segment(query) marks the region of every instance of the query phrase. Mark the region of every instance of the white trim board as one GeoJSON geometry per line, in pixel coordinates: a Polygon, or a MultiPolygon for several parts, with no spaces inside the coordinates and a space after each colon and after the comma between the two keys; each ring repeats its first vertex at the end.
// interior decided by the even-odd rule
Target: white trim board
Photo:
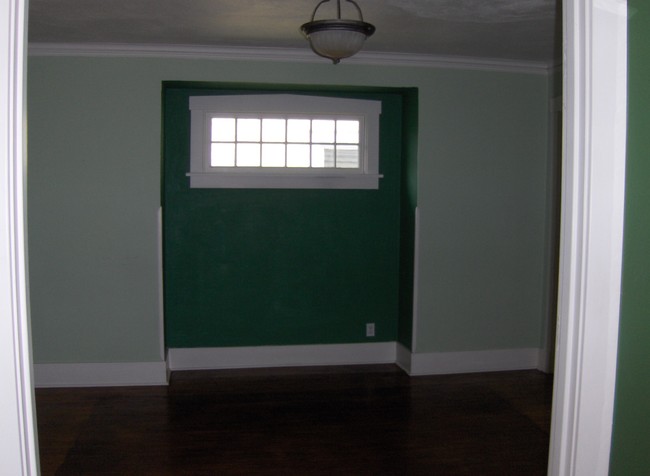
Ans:
{"type": "Polygon", "coordinates": [[[396,343],[396,359],[395,363],[403,370],[408,374],[410,374],[410,372],[412,361],[412,357],[413,355],[410,350],[400,343],[396,343]]]}
{"type": "Polygon", "coordinates": [[[538,369],[540,349],[515,349],[459,352],[417,353],[413,354],[401,344],[394,342],[379,343],[278,346],[205,348],[184,348],[168,349],[169,368],[173,371],[183,370],[253,368],[296,366],[353,365],[395,363],[411,375],[428,375],[532,369],[538,369]]]}
{"type": "Polygon", "coordinates": [[[159,353],[161,360],[166,360],[165,337],[164,302],[164,284],[163,261],[163,210],[162,206],[157,209],[157,262],[158,294],[158,319],[159,347],[159,353]]]}
{"type": "Polygon", "coordinates": [[[395,342],[376,343],[274,346],[203,348],[182,348],[168,349],[166,362],[98,363],[66,363],[34,364],[35,386],[40,388],[55,387],[149,386],[168,384],[170,371],[305,366],[385,364],[395,363],[411,376],[532,369],[538,368],[539,349],[517,349],[468,352],[426,353],[413,354],[404,346],[395,342]]]}
{"type": "Polygon", "coordinates": [[[29,318],[27,249],[25,203],[26,191],[26,126],[25,89],[27,14],[27,2],[22,0],[2,0],[0,4],[0,22],[2,33],[0,37],[0,386],[0,425],[2,433],[0,448],[1,473],[9,475],[39,475],[38,448],[32,380],[30,324],[29,318]]]}
{"type": "Polygon", "coordinates": [[[201,348],[174,348],[168,349],[168,357],[169,367],[172,371],[179,370],[252,368],[299,366],[340,365],[350,365],[388,363],[394,363],[396,359],[396,349],[395,342],[380,343],[275,346],[201,348]]]}
{"type": "Polygon", "coordinates": [[[413,355],[405,346],[395,342],[378,343],[307,345],[201,348],[182,348],[168,349],[166,362],[98,363],[55,363],[34,365],[35,386],[40,388],[57,387],[149,386],[168,385],[170,371],[305,366],[385,364],[395,363],[411,376],[532,369],[538,368],[540,349],[517,349],[464,352],[421,353],[413,355]]]}
{"type": "Polygon", "coordinates": [[[133,363],[76,363],[54,364],[34,364],[34,378],[36,387],[91,387],[114,386],[151,386],[168,384],[167,367],[165,362],[137,362],[133,363]]]}
{"type": "Polygon", "coordinates": [[[458,352],[448,352],[416,353],[411,355],[410,368],[406,371],[412,376],[452,374],[486,372],[537,369],[539,364],[539,348],[526,348],[524,349],[514,349],[458,352]]]}
{"type": "Polygon", "coordinates": [[[556,365],[548,473],[555,476],[607,476],[609,469],[617,354],[625,186],[627,77],[627,2],[619,0],[568,0],[563,3],[565,32],[564,120],[565,132],[562,195],[562,205],[556,365]]]}
{"type": "MultiPolygon", "coordinates": [[[[139,57],[250,61],[284,61],[308,63],[327,63],[324,59],[316,55],[308,48],[275,48],[243,47],[225,47],[198,45],[162,45],[140,44],[84,43],[29,43],[29,56],[81,56],[104,57],[139,57]]],[[[336,67],[342,67],[347,64],[354,65],[374,65],[491,71],[537,74],[547,74],[555,68],[553,63],[509,60],[487,58],[442,56],[419,54],[368,52],[362,51],[336,67]]]]}

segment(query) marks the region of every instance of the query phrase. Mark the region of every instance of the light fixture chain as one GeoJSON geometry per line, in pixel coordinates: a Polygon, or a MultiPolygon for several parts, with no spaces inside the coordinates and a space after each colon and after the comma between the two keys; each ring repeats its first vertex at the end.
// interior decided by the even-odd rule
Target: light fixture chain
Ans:
{"type": "MultiPolygon", "coordinates": [[[[312,14],[311,21],[312,23],[315,19],[316,13],[320,6],[324,3],[326,3],[330,1],[331,0],[323,0],[319,2],[315,8],[312,14]]],[[[339,14],[339,19],[340,17],[340,12],[339,14]]],[[[341,0],[337,0],[339,1],[341,0]]]]}
{"type": "MultiPolygon", "coordinates": [[[[345,0],[349,3],[355,8],[358,14],[360,21],[364,21],[362,12],[360,8],[357,3],[353,0],[345,0]]],[[[330,1],[331,0],[321,0],[317,5],[314,10],[312,14],[311,21],[314,22],[316,14],[321,5],[330,1]]],[[[337,0],[337,19],[341,20],[341,0],[337,0]]]]}
{"type": "MultiPolygon", "coordinates": [[[[356,2],[352,0],[345,0],[347,1],[353,5],[356,9],[358,13],[360,21],[364,21],[363,18],[362,12],[360,8],[356,2]]],[[[340,11],[339,13],[339,19],[340,17],[340,11]]],[[[339,0],[338,0],[339,2],[341,1],[339,0]]]]}

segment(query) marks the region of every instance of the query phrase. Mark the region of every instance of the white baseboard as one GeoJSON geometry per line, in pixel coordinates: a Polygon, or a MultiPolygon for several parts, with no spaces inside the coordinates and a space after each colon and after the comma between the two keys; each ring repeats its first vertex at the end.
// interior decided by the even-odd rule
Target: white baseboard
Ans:
{"type": "Polygon", "coordinates": [[[523,349],[489,350],[483,351],[451,352],[417,353],[411,354],[410,369],[405,369],[411,376],[424,375],[449,374],[516,370],[537,369],[539,365],[539,358],[540,348],[525,348],[523,349]]]}
{"type": "Polygon", "coordinates": [[[34,364],[34,377],[35,387],[79,387],[167,385],[170,371],[188,370],[250,368],[297,366],[350,365],[395,363],[411,376],[479,372],[536,369],[543,370],[544,358],[541,350],[536,348],[463,352],[413,353],[401,344],[394,342],[376,343],[311,345],[209,348],[185,348],[167,349],[167,362],[106,363],[34,364]]]}
{"type": "Polygon", "coordinates": [[[545,373],[554,373],[554,353],[542,348],[543,349],[539,349],[539,363],[537,369],[545,373]]]}
{"type": "Polygon", "coordinates": [[[42,364],[34,364],[34,387],[90,387],[113,386],[141,386],[168,385],[167,369],[166,362],[109,363],[42,364]]]}
{"type": "Polygon", "coordinates": [[[379,343],[309,345],[241,347],[205,348],[176,348],[168,349],[168,359],[169,367],[172,371],[178,370],[221,369],[300,366],[341,365],[392,363],[396,362],[396,342],[379,343]]]}
{"type": "Polygon", "coordinates": [[[413,355],[411,351],[402,344],[398,342],[396,344],[396,359],[395,364],[407,373],[410,374],[413,355]]]}

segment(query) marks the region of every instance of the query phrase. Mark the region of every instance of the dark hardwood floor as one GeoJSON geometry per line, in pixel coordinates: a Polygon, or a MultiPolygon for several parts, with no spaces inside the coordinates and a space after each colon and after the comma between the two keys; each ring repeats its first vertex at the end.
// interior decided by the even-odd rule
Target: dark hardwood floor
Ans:
{"type": "Polygon", "coordinates": [[[552,377],[536,371],[417,377],[409,377],[394,365],[211,371],[173,372],[169,387],[148,387],[36,389],[36,399],[42,475],[493,475],[546,475],[552,388],[552,377]]]}

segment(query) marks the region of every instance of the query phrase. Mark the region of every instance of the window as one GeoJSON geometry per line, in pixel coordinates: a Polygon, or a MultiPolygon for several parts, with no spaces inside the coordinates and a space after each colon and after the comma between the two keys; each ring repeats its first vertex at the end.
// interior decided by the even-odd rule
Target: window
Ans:
{"type": "Polygon", "coordinates": [[[380,176],[378,172],[378,131],[381,106],[379,101],[280,94],[262,95],[190,96],[191,132],[190,186],[194,188],[340,188],[377,189],[380,176]]]}

